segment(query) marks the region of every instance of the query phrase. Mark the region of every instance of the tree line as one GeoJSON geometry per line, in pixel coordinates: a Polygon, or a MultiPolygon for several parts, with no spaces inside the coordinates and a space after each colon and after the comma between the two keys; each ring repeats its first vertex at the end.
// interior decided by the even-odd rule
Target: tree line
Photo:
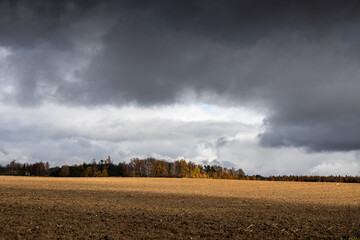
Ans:
{"type": "Polygon", "coordinates": [[[197,164],[190,161],[183,160],[171,161],[161,160],[153,158],[144,158],[146,159],[133,158],[129,163],[121,162],[117,164],[113,163],[109,155],[107,159],[98,161],[94,160],[92,162],[69,166],[65,165],[51,168],[49,162],[38,162],[31,164],[26,163],[24,164],[19,163],[14,160],[5,166],[0,166],[0,174],[5,175],[40,176],[63,177],[146,177],[199,178],[222,179],[254,180],[277,181],[291,181],[314,182],[337,182],[360,183],[360,176],[298,176],[294,175],[272,176],[266,177],[259,175],[246,175],[242,169],[230,169],[215,165],[207,165],[197,164]]]}
{"type": "Polygon", "coordinates": [[[94,160],[90,163],[83,162],[83,164],[68,166],[70,165],[64,165],[60,167],[56,167],[50,168],[49,162],[37,162],[33,164],[20,164],[14,160],[12,161],[4,167],[0,166],[0,174],[5,175],[39,176],[66,177],[150,177],[175,177],[180,178],[184,177],[191,178],[203,178],[226,179],[240,179],[246,175],[242,169],[230,169],[215,165],[206,165],[196,164],[190,161],[183,160],[172,161],[160,160],[153,158],[144,158],[146,159],[133,158],[129,163],[121,162],[117,164],[113,163],[109,155],[107,159],[98,161],[94,160]]]}

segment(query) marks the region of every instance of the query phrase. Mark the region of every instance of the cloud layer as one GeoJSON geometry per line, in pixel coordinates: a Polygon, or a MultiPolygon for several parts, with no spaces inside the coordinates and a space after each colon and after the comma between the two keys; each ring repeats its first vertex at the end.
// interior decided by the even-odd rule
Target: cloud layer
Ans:
{"type": "Polygon", "coordinates": [[[44,104],[40,107],[34,108],[26,108],[4,105],[0,106],[1,115],[0,120],[0,164],[7,164],[10,160],[15,159],[21,162],[47,161],[53,166],[65,164],[80,164],[94,159],[98,160],[103,159],[110,155],[114,162],[128,161],[134,157],[154,157],[162,159],[173,160],[184,158],[190,161],[206,164],[219,164],[226,167],[242,168],[249,174],[275,175],[282,174],[359,175],[359,152],[314,153],[310,154],[298,148],[265,148],[258,145],[257,135],[261,128],[263,116],[248,111],[244,109],[219,107],[206,105],[175,105],[158,107],[144,108],[133,106],[116,107],[110,106],[103,106],[90,109],[86,107],[71,107],[52,104],[44,104]]]}
{"type": "MultiPolygon", "coordinates": [[[[23,162],[48,161],[53,165],[60,164],[74,160],[78,163],[89,161],[93,158],[104,159],[110,154],[115,162],[127,161],[134,157],[157,157],[172,160],[183,158],[200,163],[204,161],[212,161],[217,159],[216,146],[219,136],[223,138],[250,139],[255,139],[262,117],[244,110],[229,108],[222,108],[199,105],[173,105],[169,107],[162,107],[142,108],[131,106],[117,108],[110,106],[104,106],[91,109],[80,107],[71,108],[52,104],[45,104],[37,108],[25,108],[10,106],[0,106],[1,115],[0,120],[0,144],[1,148],[0,163],[6,163],[11,159],[16,159],[23,162]]],[[[235,167],[236,161],[231,160],[235,167]]]]}
{"type": "MultiPolygon", "coordinates": [[[[321,152],[352,151],[360,149],[359,108],[360,95],[359,40],[358,32],[360,4],[356,1],[201,1],[91,1],[0,1],[0,98],[3,104],[13,104],[27,108],[35,108],[48,103],[74,107],[79,106],[90,108],[109,105],[119,108],[132,104],[146,108],[179,104],[205,103],[220,107],[244,107],[257,111],[266,116],[262,131],[258,132],[259,143],[264,147],[280,148],[285,147],[303,148],[310,152],[321,152]]],[[[3,138],[14,137],[11,132],[4,132],[3,138]]],[[[168,125],[176,132],[179,126],[168,125]]],[[[150,132],[149,137],[160,133],[150,132]]]]}

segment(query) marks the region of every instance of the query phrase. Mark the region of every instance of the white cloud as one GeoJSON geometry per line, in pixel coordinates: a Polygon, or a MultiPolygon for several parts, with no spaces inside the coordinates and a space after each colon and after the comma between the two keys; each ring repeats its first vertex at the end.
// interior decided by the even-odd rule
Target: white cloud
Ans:
{"type": "Polygon", "coordinates": [[[349,162],[350,161],[345,161],[342,159],[338,159],[340,160],[335,160],[327,162],[323,162],[316,166],[311,169],[310,171],[312,175],[343,175],[341,176],[347,175],[351,175],[353,176],[360,175],[360,163],[358,162],[353,161],[349,162]]]}
{"type": "Polygon", "coordinates": [[[0,46],[0,61],[4,59],[11,54],[11,52],[10,48],[6,47],[0,46]]]}
{"type": "MultiPolygon", "coordinates": [[[[109,106],[93,108],[78,107],[74,108],[48,103],[35,108],[24,108],[13,105],[0,105],[0,118],[2,138],[0,142],[5,149],[20,149],[28,157],[28,161],[48,161],[53,165],[60,165],[66,163],[88,161],[94,158],[99,159],[111,155],[115,161],[126,161],[134,157],[141,157],[152,156],[171,160],[181,158],[198,162],[206,160],[212,161],[217,158],[215,146],[218,139],[224,136],[230,138],[252,135],[256,135],[261,124],[262,115],[240,108],[224,108],[200,104],[180,104],[169,106],[162,106],[147,108],[132,106],[115,107],[109,106]]],[[[9,161],[8,156],[0,156],[0,163],[9,161]]],[[[21,155],[15,155],[17,160],[21,155]]]]}
{"type": "Polygon", "coordinates": [[[229,161],[244,169],[247,174],[258,174],[266,176],[271,175],[328,175],[354,175],[359,174],[360,166],[359,160],[357,156],[358,152],[353,151],[349,152],[326,152],[310,153],[300,148],[291,147],[283,148],[265,148],[258,145],[256,141],[252,142],[248,141],[230,140],[218,149],[218,161],[229,161]]]}
{"type": "Polygon", "coordinates": [[[200,104],[180,104],[169,106],[160,106],[148,108],[132,106],[115,107],[109,106],[92,108],[78,107],[70,107],[48,103],[35,108],[24,108],[13,105],[0,105],[0,163],[4,165],[13,159],[23,162],[49,161],[52,166],[66,164],[77,164],[90,161],[94,158],[98,160],[103,159],[110,155],[115,162],[127,161],[135,157],[153,157],[170,160],[182,158],[199,163],[207,162],[222,163],[227,166],[234,166],[242,169],[249,174],[273,175],[290,174],[353,175],[359,174],[359,152],[336,152],[308,153],[299,148],[266,148],[259,146],[257,136],[262,131],[261,127],[263,116],[243,108],[223,107],[200,104]]]}

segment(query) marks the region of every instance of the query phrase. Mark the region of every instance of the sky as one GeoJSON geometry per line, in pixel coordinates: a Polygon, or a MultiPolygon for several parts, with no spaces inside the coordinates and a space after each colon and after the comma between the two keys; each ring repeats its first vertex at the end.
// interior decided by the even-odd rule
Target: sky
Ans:
{"type": "Polygon", "coordinates": [[[47,160],[51,166],[80,163],[103,159],[110,155],[114,162],[128,161],[132,158],[152,157],[169,160],[185,159],[200,164],[216,164],[231,168],[241,168],[248,174],[274,175],[283,174],[322,175],[360,175],[360,33],[360,3],[356,1],[344,1],[226,0],[222,1],[200,0],[183,1],[91,0],[32,1],[20,0],[0,0],[0,164],[4,165],[13,159],[25,164],[47,160]]]}

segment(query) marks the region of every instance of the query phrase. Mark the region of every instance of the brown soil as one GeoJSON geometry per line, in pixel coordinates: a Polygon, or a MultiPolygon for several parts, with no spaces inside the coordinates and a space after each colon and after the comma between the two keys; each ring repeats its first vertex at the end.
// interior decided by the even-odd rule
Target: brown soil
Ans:
{"type": "Polygon", "coordinates": [[[223,239],[227,238],[236,239],[338,239],[352,237],[359,240],[360,234],[360,184],[352,184],[281,182],[191,179],[143,178],[51,178],[29,177],[0,177],[0,239],[223,239]]]}

